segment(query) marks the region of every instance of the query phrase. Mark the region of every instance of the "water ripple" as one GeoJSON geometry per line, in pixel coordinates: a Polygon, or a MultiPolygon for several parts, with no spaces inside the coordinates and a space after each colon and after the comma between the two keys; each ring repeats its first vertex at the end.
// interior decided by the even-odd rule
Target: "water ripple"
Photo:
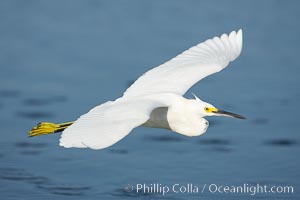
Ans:
{"type": "Polygon", "coordinates": [[[179,142],[183,141],[183,139],[175,136],[149,136],[144,138],[147,140],[155,141],[160,142],[179,142]]]}
{"type": "Polygon", "coordinates": [[[17,111],[17,116],[24,118],[33,119],[49,118],[53,118],[54,116],[54,114],[50,112],[42,111],[19,111],[18,113],[17,111]]]}
{"type": "Polygon", "coordinates": [[[38,184],[44,183],[49,181],[49,179],[45,177],[40,176],[36,176],[30,173],[29,173],[22,169],[12,168],[0,168],[0,179],[10,180],[17,181],[26,181],[31,183],[38,184]]]}
{"type": "Polygon", "coordinates": [[[270,140],[265,142],[265,144],[273,146],[281,146],[285,147],[289,146],[293,146],[297,144],[297,141],[291,139],[287,139],[281,138],[283,139],[276,139],[270,140]]]}
{"type": "Polygon", "coordinates": [[[114,154],[128,154],[128,150],[122,149],[109,149],[108,152],[114,154]]]}
{"type": "Polygon", "coordinates": [[[23,104],[29,106],[40,106],[49,105],[55,103],[65,102],[67,99],[67,97],[65,96],[51,96],[53,97],[45,98],[30,98],[23,100],[23,104]]]}
{"type": "Polygon", "coordinates": [[[21,181],[29,183],[36,185],[37,188],[45,190],[49,192],[50,193],[59,195],[76,196],[81,196],[85,195],[85,191],[90,190],[91,188],[87,186],[76,185],[72,184],[61,183],[57,183],[47,177],[41,176],[37,176],[31,173],[26,172],[24,169],[12,168],[0,168],[0,179],[14,181],[21,181]]]}
{"type": "Polygon", "coordinates": [[[202,139],[198,141],[199,144],[208,145],[229,145],[231,144],[230,140],[225,139],[213,138],[211,139],[202,139]]]}
{"type": "Polygon", "coordinates": [[[90,190],[91,188],[87,186],[72,185],[66,184],[51,183],[49,184],[50,183],[46,184],[38,185],[38,188],[46,190],[51,193],[54,194],[70,196],[81,196],[85,195],[85,191],[90,190]]]}
{"type": "Polygon", "coordinates": [[[7,90],[0,90],[0,97],[11,98],[15,98],[20,96],[20,92],[16,90],[11,90],[5,89],[7,90]]]}
{"type": "Polygon", "coordinates": [[[38,149],[47,147],[49,145],[46,143],[34,143],[22,141],[23,142],[19,142],[15,143],[15,146],[19,148],[31,148],[38,149]]]}

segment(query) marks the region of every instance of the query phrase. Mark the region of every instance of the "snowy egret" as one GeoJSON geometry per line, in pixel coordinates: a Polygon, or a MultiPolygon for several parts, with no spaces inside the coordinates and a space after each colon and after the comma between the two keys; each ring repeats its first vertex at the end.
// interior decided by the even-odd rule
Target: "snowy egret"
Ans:
{"type": "Polygon", "coordinates": [[[61,132],[60,145],[67,148],[74,147],[81,148],[102,149],[110,146],[121,140],[135,128],[141,126],[169,129],[177,133],[188,136],[198,136],[205,133],[209,125],[208,121],[203,117],[210,116],[226,116],[245,119],[243,116],[229,112],[221,110],[210,104],[201,100],[194,95],[196,99],[187,99],[182,96],[196,83],[200,80],[223,69],[240,55],[242,48],[242,29],[237,32],[233,31],[228,35],[226,33],[219,37],[215,37],[197,45],[185,51],[176,57],[165,63],[147,72],[136,80],[125,92],[123,96],[113,101],[109,101],[95,107],[74,122],[69,122],[61,124],[56,124],[48,122],[44,122],[40,123],[29,132],[29,136],[33,136],[61,132]]]}

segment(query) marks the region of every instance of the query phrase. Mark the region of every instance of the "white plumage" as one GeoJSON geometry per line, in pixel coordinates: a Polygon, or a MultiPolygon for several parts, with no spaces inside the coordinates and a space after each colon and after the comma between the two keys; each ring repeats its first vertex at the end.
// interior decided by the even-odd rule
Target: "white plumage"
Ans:
{"type": "Polygon", "coordinates": [[[233,31],[228,35],[224,34],[220,37],[215,37],[197,45],[189,49],[167,62],[147,72],[136,80],[133,85],[127,89],[122,97],[114,101],[110,101],[96,107],[80,117],[76,122],[63,131],[60,141],[60,145],[66,147],[73,147],[98,149],[102,149],[111,146],[129,134],[132,129],[141,125],[160,128],[167,128],[184,135],[191,136],[201,135],[206,132],[209,123],[202,117],[217,115],[228,115],[242,119],[242,116],[219,110],[210,104],[204,102],[199,99],[185,99],[182,95],[186,93],[195,83],[204,78],[223,69],[240,55],[242,48],[242,29],[237,32],[233,31]]]}
{"type": "Polygon", "coordinates": [[[167,62],[147,72],[142,76],[124,93],[124,97],[129,97],[145,95],[155,93],[172,93],[182,95],[186,93],[188,89],[203,78],[219,71],[226,67],[229,63],[238,57],[242,49],[242,30],[239,30],[237,34],[234,30],[228,35],[224,34],[220,37],[215,37],[197,45],[189,49],[167,62]]]}

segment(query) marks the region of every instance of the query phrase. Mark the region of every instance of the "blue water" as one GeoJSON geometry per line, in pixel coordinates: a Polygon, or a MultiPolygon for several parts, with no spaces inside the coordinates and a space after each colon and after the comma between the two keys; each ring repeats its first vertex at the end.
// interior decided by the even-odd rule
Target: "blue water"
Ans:
{"type": "Polygon", "coordinates": [[[298,24],[300,3],[296,1],[233,1],[177,1],[141,1],[137,0],[111,1],[0,1],[0,129],[1,133],[0,148],[0,189],[1,199],[182,199],[300,199],[300,163],[299,159],[300,141],[298,123],[300,93],[299,86],[300,82],[299,75],[300,29],[298,24]],[[206,134],[200,137],[188,138],[165,130],[141,128],[136,129],[122,141],[110,148],[99,151],[80,149],[65,149],[58,146],[59,134],[30,138],[26,134],[37,122],[44,121],[62,122],[74,120],[94,106],[121,96],[123,92],[139,75],[173,57],[182,51],[204,40],[240,28],[244,30],[244,45],[242,55],[225,70],[206,79],[192,88],[185,96],[190,97],[192,92],[218,107],[245,115],[248,119],[244,121],[230,118],[207,118],[212,123],[206,134]],[[208,190],[194,194],[138,194],[124,191],[124,187],[129,184],[135,187],[138,183],[170,185],[190,183],[201,186],[208,184],[230,185],[257,184],[294,186],[294,194],[212,194],[208,190]]]}

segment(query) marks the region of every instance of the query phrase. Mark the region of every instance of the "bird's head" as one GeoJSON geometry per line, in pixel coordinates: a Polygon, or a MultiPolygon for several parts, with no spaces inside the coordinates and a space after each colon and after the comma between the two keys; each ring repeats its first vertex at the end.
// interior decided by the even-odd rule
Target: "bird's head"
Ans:
{"type": "Polygon", "coordinates": [[[226,111],[222,110],[219,109],[214,106],[213,105],[208,103],[201,100],[196,96],[193,94],[195,96],[195,100],[198,102],[198,106],[200,106],[200,114],[203,116],[221,116],[232,117],[242,119],[246,119],[245,117],[241,116],[241,115],[226,111]]]}

